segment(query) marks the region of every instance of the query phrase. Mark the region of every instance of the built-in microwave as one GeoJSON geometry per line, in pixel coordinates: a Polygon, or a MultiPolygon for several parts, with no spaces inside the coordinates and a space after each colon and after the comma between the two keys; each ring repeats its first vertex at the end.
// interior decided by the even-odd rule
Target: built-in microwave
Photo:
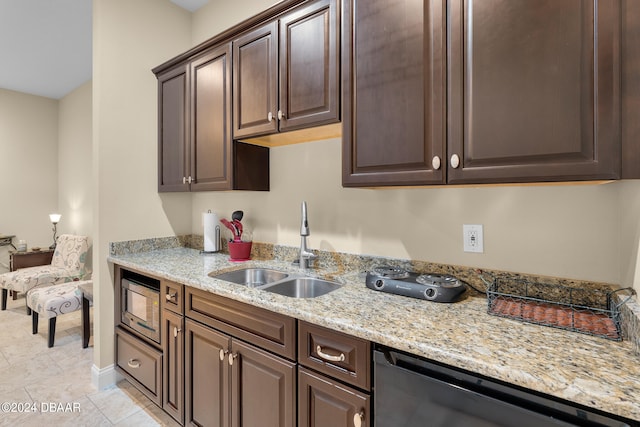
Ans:
{"type": "Polygon", "coordinates": [[[160,344],[160,327],[159,284],[143,283],[127,278],[121,279],[121,287],[122,291],[121,298],[121,322],[130,328],[156,342],[160,344]]]}

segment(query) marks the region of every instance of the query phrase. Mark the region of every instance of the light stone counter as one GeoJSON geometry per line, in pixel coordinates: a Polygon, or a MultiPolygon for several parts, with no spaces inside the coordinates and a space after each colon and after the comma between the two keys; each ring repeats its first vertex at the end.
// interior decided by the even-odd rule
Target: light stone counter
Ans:
{"type": "Polygon", "coordinates": [[[311,270],[309,274],[331,279],[345,285],[332,293],[310,299],[295,299],[214,279],[207,275],[212,271],[222,272],[245,267],[268,267],[299,274],[301,270],[285,261],[252,261],[234,264],[225,254],[201,255],[196,249],[174,248],[109,257],[110,262],[270,310],[421,356],[617,415],[640,421],[640,363],[629,342],[617,342],[572,332],[518,322],[489,315],[484,296],[468,291],[469,297],[455,304],[441,304],[376,292],[366,288],[364,272],[343,272],[327,270],[311,270]]]}

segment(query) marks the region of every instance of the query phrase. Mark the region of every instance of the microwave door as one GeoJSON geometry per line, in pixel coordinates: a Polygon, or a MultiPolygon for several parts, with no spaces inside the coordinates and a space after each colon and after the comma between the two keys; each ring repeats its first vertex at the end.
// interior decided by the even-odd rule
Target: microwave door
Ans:
{"type": "Polygon", "coordinates": [[[126,303],[125,312],[130,314],[137,320],[140,325],[145,325],[150,320],[148,316],[148,301],[149,297],[142,294],[136,292],[130,289],[125,289],[126,295],[125,301],[126,303]]]}

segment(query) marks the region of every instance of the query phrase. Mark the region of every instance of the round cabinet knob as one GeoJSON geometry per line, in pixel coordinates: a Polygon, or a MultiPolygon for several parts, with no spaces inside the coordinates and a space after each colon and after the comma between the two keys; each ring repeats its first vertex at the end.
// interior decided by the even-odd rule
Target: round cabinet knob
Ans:
{"type": "Polygon", "coordinates": [[[360,411],[360,412],[354,415],[353,419],[354,427],[361,427],[364,419],[364,411],[360,411]]]}
{"type": "Polygon", "coordinates": [[[180,331],[181,333],[181,329],[176,327],[174,327],[174,331],[173,333],[175,339],[180,331]]]}
{"type": "Polygon", "coordinates": [[[219,354],[220,361],[224,361],[225,357],[228,353],[228,351],[223,349],[220,349],[219,354]]]}
{"type": "Polygon", "coordinates": [[[451,157],[450,162],[451,167],[455,169],[459,167],[460,163],[460,159],[458,155],[457,154],[453,154],[451,157]]]}
{"type": "Polygon", "coordinates": [[[441,166],[441,160],[439,156],[434,156],[432,160],[432,166],[434,170],[439,170],[441,166]]]}
{"type": "Polygon", "coordinates": [[[271,122],[273,120],[273,116],[272,112],[268,112],[267,118],[268,122],[271,122]]]}
{"type": "Polygon", "coordinates": [[[286,117],[282,111],[280,109],[277,114],[278,120],[282,120],[286,117]]]}
{"type": "Polygon", "coordinates": [[[170,301],[176,299],[177,293],[173,292],[175,293],[169,293],[165,295],[167,301],[170,301]]]}

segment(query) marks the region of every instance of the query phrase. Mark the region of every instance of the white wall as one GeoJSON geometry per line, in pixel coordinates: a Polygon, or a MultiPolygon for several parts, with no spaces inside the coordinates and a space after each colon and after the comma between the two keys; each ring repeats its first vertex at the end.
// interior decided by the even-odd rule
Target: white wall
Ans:
{"type": "MultiPolygon", "coordinates": [[[[0,234],[16,235],[14,243],[21,239],[26,240],[29,247],[48,247],[54,241],[48,215],[58,209],[58,102],[52,99],[0,89],[0,234]]],[[[13,248],[6,246],[0,248],[0,273],[7,271],[4,266],[8,265],[8,250],[13,248]]]]}
{"type": "Polygon", "coordinates": [[[94,330],[97,342],[94,360],[97,368],[104,368],[113,363],[113,288],[111,273],[106,261],[109,242],[189,233],[191,228],[191,213],[190,196],[186,194],[158,195],[157,187],[157,81],[150,69],[191,47],[191,14],[166,0],[93,0],[93,195],[94,219],[93,273],[96,311],[94,330]]]}

